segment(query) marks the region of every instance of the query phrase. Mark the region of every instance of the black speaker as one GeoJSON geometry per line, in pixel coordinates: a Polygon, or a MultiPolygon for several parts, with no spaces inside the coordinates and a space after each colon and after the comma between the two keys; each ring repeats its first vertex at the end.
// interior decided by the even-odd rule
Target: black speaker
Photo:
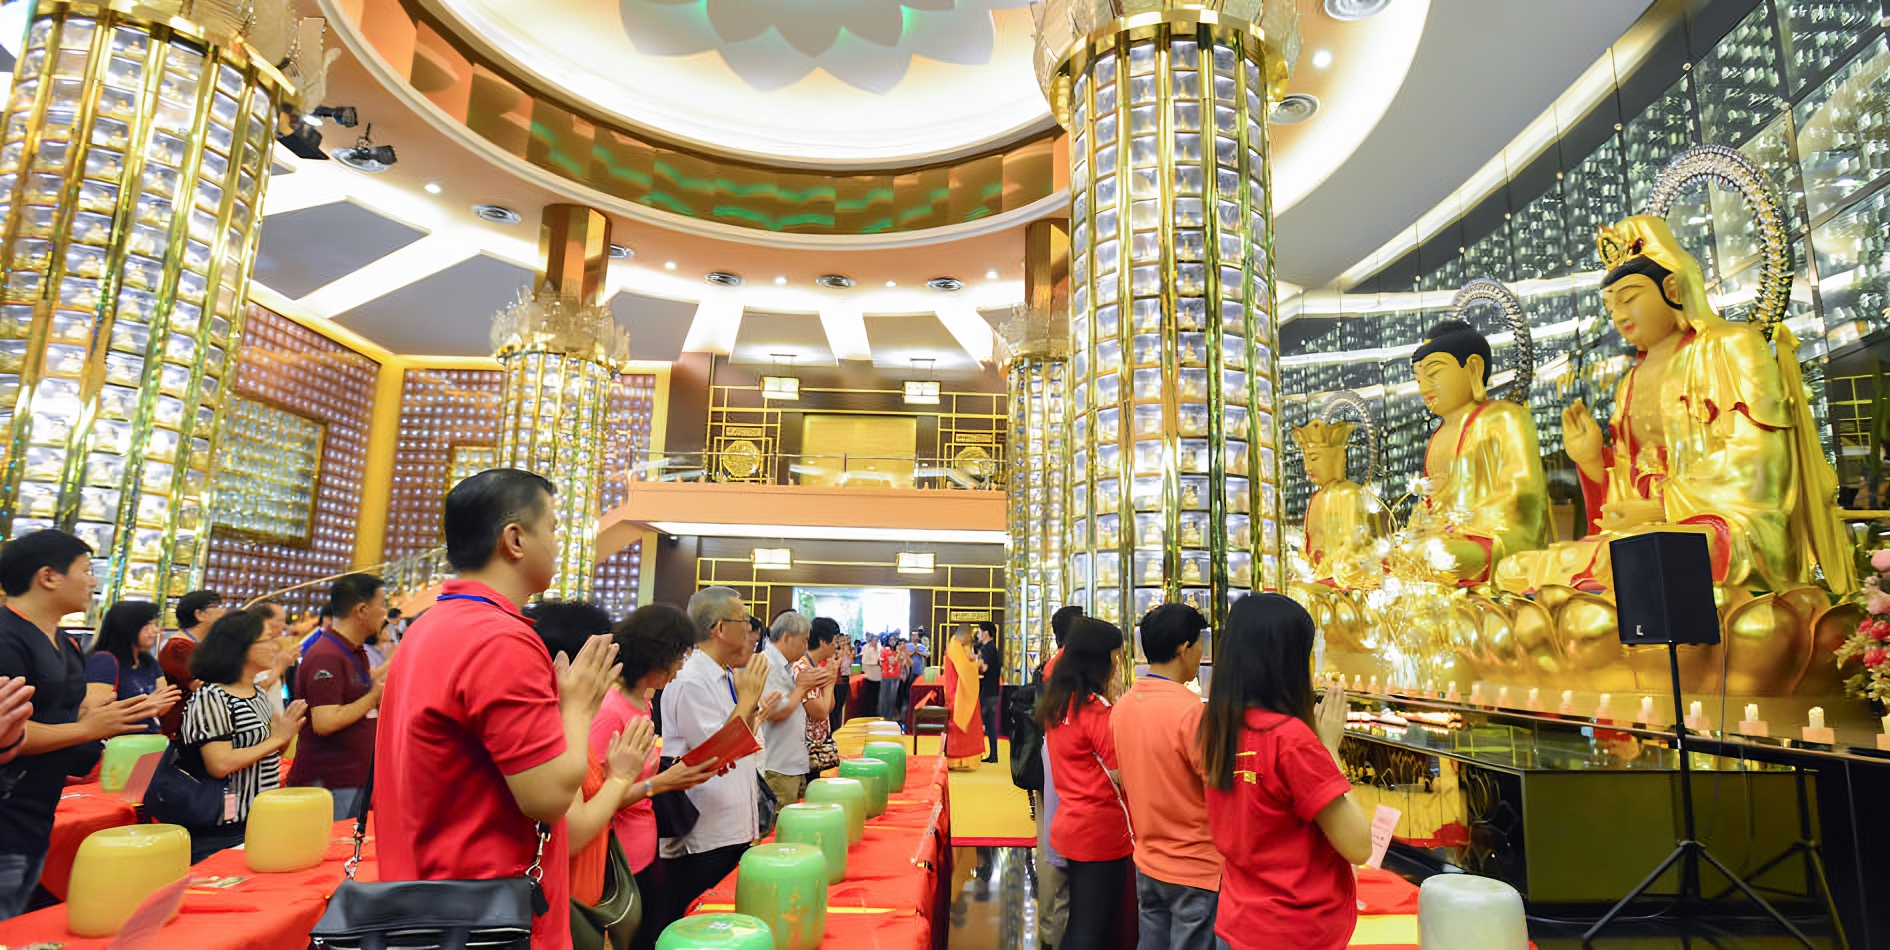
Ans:
{"type": "Polygon", "coordinates": [[[1647,533],[1610,541],[1620,642],[1629,645],[1652,644],[1719,644],[1720,630],[1714,598],[1711,557],[1706,538],[1700,533],[1667,531],[1647,533]]]}

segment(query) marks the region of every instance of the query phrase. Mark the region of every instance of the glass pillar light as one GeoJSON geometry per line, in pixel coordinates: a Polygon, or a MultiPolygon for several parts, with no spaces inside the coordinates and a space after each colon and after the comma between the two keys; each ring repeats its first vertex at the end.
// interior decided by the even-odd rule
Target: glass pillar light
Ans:
{"type": "MultiPolygon", "coordinates": [[[[1067,517],[1071,599],[1096,617],[1129,627],[1160,602],[1188,602],[1217,624],[1234,598],[1280,585],[1274,303],[1267,128],[1269,93],[1281,75],[1279,44],[1264,41],[1258,26],[1206,9],[1173,9],[1137,14],[1076,34],[1046,77],[1046,91],[1071,134],[1071,335],[1067,517]]],[[[1040,64],[1050,61],[1040,31],[1040,64]]]]}
{"type": "Polygon", "coordinates": [[[497,466],[530,470],[555,484],[554,506],[558,523],[557,571],[545,598],[580,601],[590,597],[596,561],[596,533],[603,482],[606,441],[598,435],[605,430],[613,382],[629,358],[628,337],[607,307],[558,294],[548,285],[535,297],[521,291],[520,300],[494,318],[493,341],[504,379],[497,466]]]}
{"type": "Polygon", "coordinates": [[[80,536],[97,550],[98,603],[179,596],[197,582],[207,549],[206,488],[252,265],[278,101],[290,90],[282,75],[238,39],[211,40],[184,19],[145,19],[126,6],[42,0],[28,29],[0,136],[0,438],[0,538],[56,526],[80,536]]]}
{"type": "Polygon", "coordinates": [[[1050,616],[1063,604],[1063,515],[1065,436],[1065,360],[1021,356],[1011,361],[1008,374],[1011,440],[1019,450],[1013,452],[1007,489],[1008,569],[1005,613],[1010,674],[1021,683],[1051,652],[1050,616]]]}

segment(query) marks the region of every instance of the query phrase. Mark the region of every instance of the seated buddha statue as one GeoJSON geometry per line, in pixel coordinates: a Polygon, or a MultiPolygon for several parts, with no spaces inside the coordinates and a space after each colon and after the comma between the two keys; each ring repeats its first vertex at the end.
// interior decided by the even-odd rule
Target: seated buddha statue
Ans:
{"type": "Polygon", "coordinates": [[[1469,586],[1485,582],[1507,557],[1545,547],[1552,539],[1547,488],[1534,422],[1528,410],[1516,403],[1487,396],[1492,351],[1486,338],[1467,323],[1449,319],[1433,326],[1412,356],[1418,390],[1427,408],[1442,420],[1426,446],[1423,496],[1393,557],[1392,572],[1405,579],[1469,586]]]}
{"type": "Polygon", "coordinates": [[[1373,492],[1346,477],[1348,440],[1355,427],[1355,423],[1314,421],[1292,430],[1292,438],[1302,451],[1306,474],[1316,489],[1307,505],[1305,516],[1305,550],[1316,582],[1342,588],[1375,587],[1383,570],[1380,556],[1373,550],[1377,540],[1391,535],[1390,511],[1373,492]]]}
{"type": "Polygon", "coordinates": [[[1620,336],[1637,350],[1634,365],[1617,385],[1614,409],[1605,432],[1578,399],[1563,412],[1565,448],[1579,472],[1591,535],[1508,565],[1501,583],[1516,591],[1553,583],[1597,592],[1613,587],[1607,540],[1650,530],[1696,531],[1707,536],[1716,581],[1728,587],[1782,591],[1810,583],[1818,566],[1832,590],[1843,593],[1856,586],[1851,555],[1833,504],[1837,477],[1822,453],[1798,368],[1795,338],[1782,322],[1775,329],[1776,355],[1756,324],[1724,320],[1709,305],[1700,268],[1658,216],[1634,216],[1600,232],[1599,243],[1607,273],[1602,282],[1602,299],[1620,336]]]}

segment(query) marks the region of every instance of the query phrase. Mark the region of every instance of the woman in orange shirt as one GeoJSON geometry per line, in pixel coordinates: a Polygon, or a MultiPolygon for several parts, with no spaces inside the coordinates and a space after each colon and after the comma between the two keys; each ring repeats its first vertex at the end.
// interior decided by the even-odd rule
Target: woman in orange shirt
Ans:
{"type": "Polygon", "coordinates": [[[1125,894],[1133,845],[1127,809],[1116,782],[1117,757],[1110,723],[1111,703],[1119,680],[1117,662],[1125,639],[1119,627],[1085,616],[1074,621],[1037,707],[1037,718],[1044,728],[1050,768],[1059,802],[1049,832],[1050,845],[1068,861],[1068,924],[1058,950],[1092,950],[1119,945],[1118,911],[1125,894]]]}
{"type": "Polygon", "coordinates": [[[1303,606],[1279,594],[1244,596],[1231,607],[1217,646],[1214,676],[1198,731],[1211,836],[1224,861],[1215,933],[1230,950],[1344,950],[1358,919],[1353,866],[1370,858],[1370,824],[1349,796],[1350,785],[1337,758],[1347,709],[1342,689],[1332,687],[1316,707],[1309,668],[1316,626],[1303,606]]]}

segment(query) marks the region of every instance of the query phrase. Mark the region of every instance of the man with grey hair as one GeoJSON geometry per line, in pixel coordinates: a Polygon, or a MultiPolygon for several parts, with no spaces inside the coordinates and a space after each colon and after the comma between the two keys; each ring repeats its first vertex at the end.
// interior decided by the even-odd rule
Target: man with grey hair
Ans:
{"type": "MultiPolygon", "coordinates": [[[[764,694],[768,668],[765,658],[755,653],[745,605],[739,593],[727,587],[709,587],[692,596],[686,610],[697,631],[698,647],[661,696],[664,757],[679,757],[703,744],[734,719],[741,719],[752,730],[777,696],[764,694]]],[[[684,793],[699,812],[697,819],[684,835],[660,841],[674,908],[682,909],[736,868],[745,849],[763,833],[758,830],[758,752],[732,762],[726,772],[684,793]]]]}
{"type": "Polygon", "coordinates": [[[780,695],[781,699],[763,710],[761,729],[763,748],[762,776],[783,807],[799,801],[806,785],[810,764],[806,736],[806,713],[803,704],[807,697],[832,682],[833,672],[825,668],[809,669],[796,675],[791,666],[807,654],[811,623],[803,614],[785,609],[775,616],[769,628],[768,642],[762,653],[768,668],[765,688],[770,696],[780,695]]]}

